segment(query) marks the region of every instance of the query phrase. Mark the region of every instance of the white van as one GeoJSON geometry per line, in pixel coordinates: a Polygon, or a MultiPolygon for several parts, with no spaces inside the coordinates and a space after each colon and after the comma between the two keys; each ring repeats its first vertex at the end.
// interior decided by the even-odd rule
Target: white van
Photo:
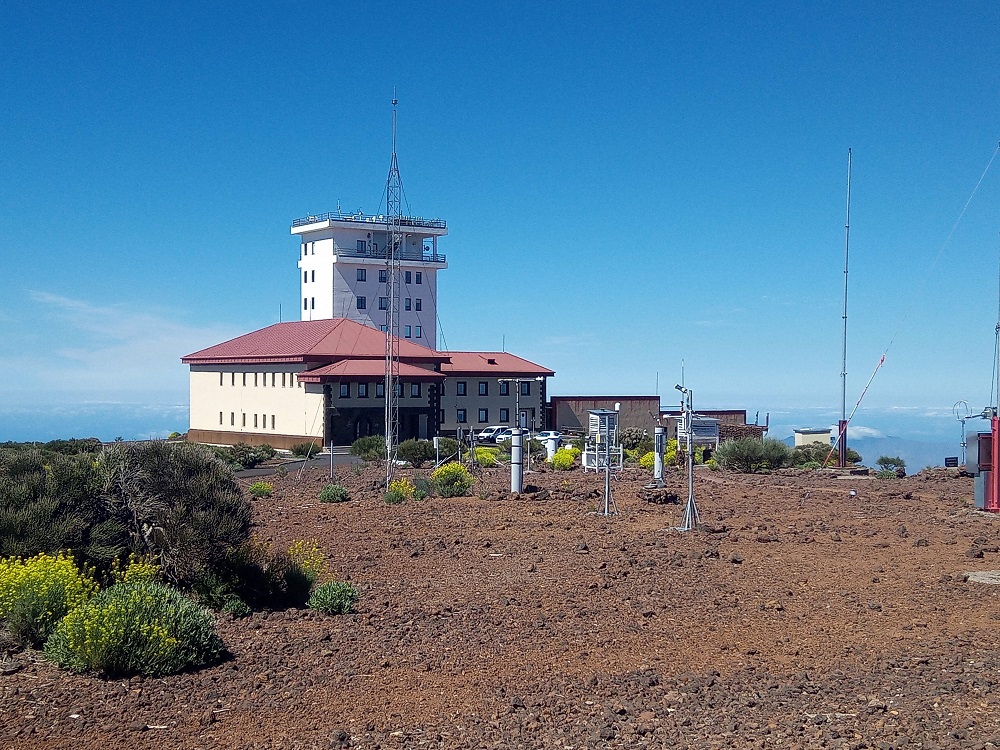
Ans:
{"type": "Polygon", "coordinates": [[[479,442],[495,442],[496,434],[505,428],[502,426],[489,426],[484,428],[476,433],[476,440],[479,442]]]}

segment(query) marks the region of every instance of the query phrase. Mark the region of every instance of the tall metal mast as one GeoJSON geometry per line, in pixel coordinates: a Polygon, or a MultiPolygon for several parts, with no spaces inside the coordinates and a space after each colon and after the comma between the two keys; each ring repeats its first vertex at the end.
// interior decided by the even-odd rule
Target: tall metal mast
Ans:
{"type": "Polygon", "coordinates": [[[386,490],[393,480],[397,457],[399,430],[398,388],[399,384],[399,324],[400,290],[400,257],[402,241],[401,224],[401,209],[402,185],[397,163],[396,148],[396,107],[398,102],[394,91],[392,121],[392,155],[386,186],[386,295],[387,299],[385,353],[385,400],[386,490]]]}
{"type": "Polygon", "coordinates": [[[841,375],[841,396],[842,406],[838,432],[838,466],[842,468],[847,465],[847,432],[846,389],[847,336],[849,239],[850,221],[851,177],[851,150],[849,147],[848,153],[847,188],[845,234],[844,275],[843,310],[842,368],[841,375]]]}

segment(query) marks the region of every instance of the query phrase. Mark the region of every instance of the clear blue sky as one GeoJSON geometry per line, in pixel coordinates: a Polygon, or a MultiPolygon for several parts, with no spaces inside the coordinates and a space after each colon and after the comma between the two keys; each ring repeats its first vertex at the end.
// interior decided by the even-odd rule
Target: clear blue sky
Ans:
{"type": "Polygon", "coordinates": [[[1000,6],[994,2],[894,3],[586,3],[130,4],[7,3],[0,6],[0,243],[4,282],[0,306],[0,441],[6,437],[1,407],[69,409],[83,401],[186,404],[187,374],[178,357],[213,343],[298,314],[297,240],[288,231],[292,218],[342,207],[378,211],[389,161],[392,87],[400,100],[398,159],[411,212],[447,219],[449,269],[440,275],[440,330],[451,349],[507,349],[557,370],[552,393],[650,394],[658,388],[671,403],[682,360],[698,405],[773,411],[819,407],[839,411],[840,333],[847,149],[854,153],[848,395],[852,404],[890,340],[889,356],[865,403],[870,407],[948,408],[961,397],[978,410],[990,400],[1000,244],[1000,159],[993,165],[947,246],[946,239],[1000,141],[1000,6]]]}

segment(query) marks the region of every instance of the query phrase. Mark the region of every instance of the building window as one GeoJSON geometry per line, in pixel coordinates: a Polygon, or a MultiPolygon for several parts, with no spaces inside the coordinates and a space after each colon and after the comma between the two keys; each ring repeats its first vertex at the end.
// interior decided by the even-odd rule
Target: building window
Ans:
{"type": "Polygon", "coordinates": [[[311,304],[311,309],[315,309],[315,299],[313,296],[310,300],[311,304]]]}
{"type": "Polygon", "coordinates": [[[466,409],[458,408],[457,413],[456,421],[459,423],[467,423],[466,413],[466,409]]]}
{"type": "Polygon", "coordinates": [[[412,338],[411,331],[411,327],[410,325],[406,325],[404,329],[404,334],[405,338],[412,338]]]}
{"type": "Polygon", "coordinates": [[[254,428],[256,429],[258,426],[258,415],[256,412],[254,415],[254,428]]]}
{"type": "Polygon", "coordinates": [[[258,387],[258,373],[254,373],[254,387],[258,387]]]}
{"type": "Polygon", "coordinates": [[[500,408],[499,413],[499,420],[501,423],[505,423],[509,422],[509,408],[500,408]]]}
{"type": "Polygon", "coordinates": [[[303,310],[308,310],[308,300],[309,299],[305,298],[303,300],[303,310]]]}
{"type": "Polygon", "coordinates": [[[300,388],[303,386],[302,381],[297,379],[297,383],[300,388]]]}
{"type": "Polygon", "coordinates": [[[410,285],[411,281],[411,271],[407,270],[406,272],[405,270],[405,283],[410,285]]]}
{"type": "MultiPolygon", "coordinates": [[[[366,268],[357,268],[356,271],[356,281],[362,282],[366,281],[366,268]]],[[[365,243],[362,241],[358,241],[363,245],[365,243]]]]}
{"type": "Polygon", "coordinates": [[[223,412],[220,411],[219,416],[219,424],[222,425],[223,425],[224,422],[223,421],[224,417],[223,412]]]}
{"type": "MultiPolygon", "coordinates": [[[[365,240],[360,239],[356,241],[356,250],[362,253],[366,252],[367,244],[365,240]]],[[[360,275],[362,270],[363,269],[359,269],[359,275],[357,279],[359,281],[364,281],[365,279],[360,275]]]]}
{"type": "Polygon", "coordinates": [[[525,396],[531,396],[531,385],[530,381],[520,381],[520,395],[525,396]]]}
{"type": "Polygon", "coordinates": [[[233,412],[231,412],[231,426],[235,426],[235,413],[233,412]]]}
{"type": "Polygon", "coordinates": [[[358,296],[356,302],[356,307],[358,310],[362,310],[366,309],[366,296],[358,296]]]}
{"type": "Polygon", "coordinates": [[[478,392],[479,396],[488,396],[489,392],[488,381],[479,381],[478,386],[478,392]]]}
{"type": "Polygon", "coordinates": [[[509,396],[509,382],[505,381],[501,381],[499,384],[499,396],[509,396]]]}
{"type": "Polygon", "coordinates": [[[386,269],[379,269],[379,283],[387,283],[388,279],[388,274],[386,269]]]}
{"type": "Polygon", "coordinates": [[[489,421],[488,412],[488,408],[480,408],[478,411],[478,421],[481,423],[486,423],[489,421]]]}
{"type": "Polygon", "coordinates": [[[420,311],[422,311],[422,299],[420,298],[416,298],[415,301],[415,310],[419,312],[420,311]]]}
{"type": "Polygon", "coordinates": [[[246,426],[246,414],[244,413],[242,413],[242,421],[241,426],[245,428],[246,426]]]}
{"type": "Polygon", "coordinates": [[[388,297],[379,297],[378,305],[378,309],[383,311],[388,309],[388,297]]]}
{"type": "Polygon", "coordinates": [[[369,398],[369,383],[358,383],[358,398],[369,398]]]}
{"type": "Polygon", "coordinates": [[[412,307],[412,299],[410,298],[405,298],[404,301],[404,310],[407,311],[411,311],[412,307]]]}
{"type": "Polygon", "coordinates": [[[275,428],[275,421],[276,423],[275,415],[271,414],[271,429],[274,430],[275,428]]]}
{"type": "Polygon", "coordinates": [[[305,257],[307,253],[307,246],[304,242],[302,245],[302,256],[305,257]]]}
{"type": "Polygon", "coordinates": [[[235,387],[235,372],[231,373],[231,386],[234,387],[235,387]]]}
{"type": "Polygon", "coordinates": [[[387,331],[387,326],[383,324],[384,325],[380,325],[380,330],[382,333],[386,333],[387,331]]]}
{"type": "Polygon", "coordinates": [[[440,409],[442,410],[439,410],[439,424],[443,424],[445,420],[445,413],[444,409],[440,409]]]}
{"type": "Polygon", "coordinates": [[[467,396],[467,383],[464,381],[458,381],[457,384],[456,396],[467,396]]]}
{"type": "Polygon", "coordinates": [[[415,332],[414,337],[417,338],[421,338],[422,336],[422,326],[418,325],[416,326],[415,327],[415,332]]]}
{"type": "Polygon", "coordinates": [[[410,397],[417,398],[421,397],[421,383],[410,383],[410,397]]]}
{"type": "Polygon", "coordinates": [[[282,387],[285,388],[286,386],[286,373],[282,373],[282,387]]]}
{"type": "Polygon", "coordinates": [[[350,398],[350,383],[340,383],[340,398],[350,398]]]}
{"type": "Polygon", "coordinates": [[[276,373],[272,373],[271,384],[272,388],[276,386],[276,373]]]}
{"type": "Polygon", "coordinates": [[[311,282],[315,282],[315,270],[314,270],[312,271],[311,272],[311,282]]]}
{"type": "Polygon", "coordinates": [[[242,383],[243,387],[247,387],[247,375],[246,373],[242,373],[242,383]]]}
{"type": "Polygon", "coordinates": [[[308,283],[308,271],[304,271],[303,274],[303,283],[308,283]]]}
{"type": "Polygon", "coordinates": [[[375,395],[378,399],[384,397],[385,387],[383,382],[376,382],[376,388],[375,395]]]}
{"type": "Polygon", "coordinates": [[[415,275],[416,275],[416,278],[415,283],[419,285],[422,284],[422,272],[417,271],[415,275]]]}

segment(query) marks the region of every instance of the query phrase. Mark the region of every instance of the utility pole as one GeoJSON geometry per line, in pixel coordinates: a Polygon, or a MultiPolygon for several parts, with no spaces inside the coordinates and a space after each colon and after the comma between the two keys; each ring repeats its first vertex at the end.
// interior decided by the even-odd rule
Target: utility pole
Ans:
{"type": "Polygon", "coordinates": [[[847,466],[847,433],[848,423],[846,409],[846,380],[847,342],[848,292],[849,233],[850,227],[851,171],[851,150],[849,147],[848,154],[847,187],[845,233],[843,307],[842,367],[841,376],[841,388],[842,404],[841,417],[838,427],[838,467],[843,468],[847,466]]]}

